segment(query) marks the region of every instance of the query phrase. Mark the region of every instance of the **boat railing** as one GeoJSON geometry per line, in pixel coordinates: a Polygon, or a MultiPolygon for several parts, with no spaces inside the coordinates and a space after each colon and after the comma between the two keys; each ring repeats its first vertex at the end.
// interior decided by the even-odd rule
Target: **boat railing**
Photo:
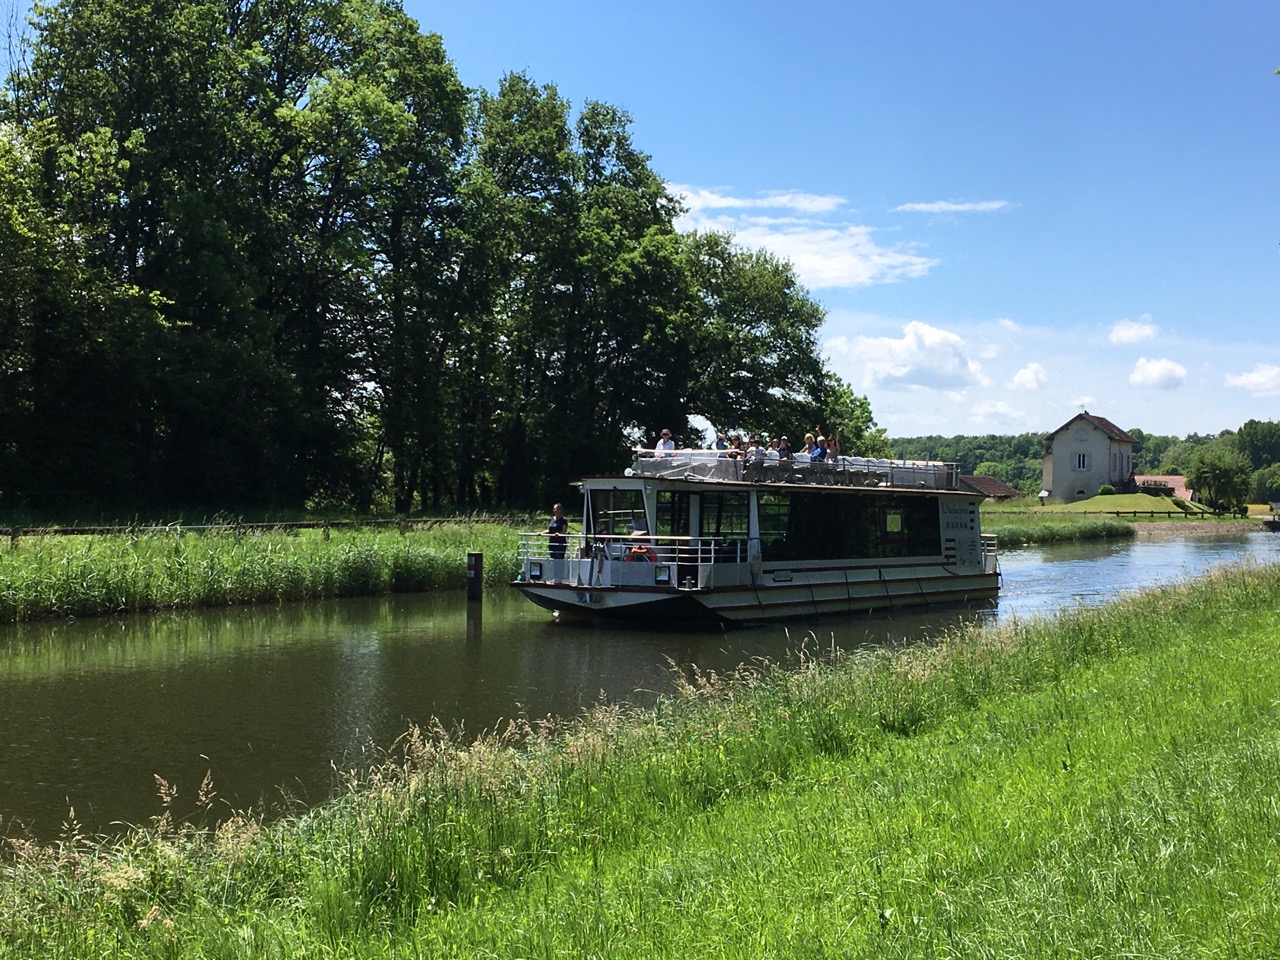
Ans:
{"type": "Polygon", "coordinates": [[[633,464],[627,474],[633,476],[718,482],[779,483],[948,490],[959,489],[959,466],[954,463],[880,459],[860,457],[840,456],[824,461],[813,461],[799,453],[795,459],[731,458],[716,450],[675,450],[659,454],[649,449],[633,449],[633,464]]]}
{"type": "Polygon", "coordinates": [[[649,583],[692,588],[706,584],[709,572],[716,564],[743,563],[752,558],[751,541],[746,537],[700,537],[650,534],[639,531],[620,535],[566,534],[561,542],[545,533],[522,533],[519,538],[517,552],[520,579],[527,582],[568,583],[591,587],[649,583]]]}
{"type": "Polygon", "coordinates": [[[984,573],[990,574],[999,572],[998,550],[997,535],[992,533],[980,533],[980,539],[982,563],[984,573]]]}

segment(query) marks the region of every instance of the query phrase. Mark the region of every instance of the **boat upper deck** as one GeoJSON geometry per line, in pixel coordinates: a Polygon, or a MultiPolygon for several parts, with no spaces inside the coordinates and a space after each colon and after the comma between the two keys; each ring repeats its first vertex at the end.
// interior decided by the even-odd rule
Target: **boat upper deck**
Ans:
{"type": "Polygon", "coordinates": [[[677,450],[659,455],[650,449],[634,449],[632,466],[626,475],[717,483],[741,483],[764,484],[785,483],[948,491],[959,490],[959,464],[927,461],[902,461],[842,456],[826,461],[811,461],[802,455],[790,460],[761,458],[749,459],[730,458],[715,450],[677,450]]]}

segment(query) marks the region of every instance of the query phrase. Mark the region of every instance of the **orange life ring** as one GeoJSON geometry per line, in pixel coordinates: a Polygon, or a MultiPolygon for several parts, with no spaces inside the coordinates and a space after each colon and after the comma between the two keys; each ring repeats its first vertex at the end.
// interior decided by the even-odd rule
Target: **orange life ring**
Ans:
{"type": "Polygon", "coordinates": [[[656,563],[658,558],[656,552],[652,547],[645,545],[633,545],[624,556],[625,561],[642,561],[656,563]]]}

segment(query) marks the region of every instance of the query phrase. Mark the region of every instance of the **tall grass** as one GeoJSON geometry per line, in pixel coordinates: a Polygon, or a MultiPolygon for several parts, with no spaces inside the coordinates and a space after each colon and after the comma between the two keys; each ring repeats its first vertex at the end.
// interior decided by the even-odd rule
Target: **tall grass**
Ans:
{"type": "Polygon", "coordinates": [[[363,595],[465,587],[467,552],[476,550],[485,554],[485,580],[492,584],[515,578],[517,528],[498,524],[460,522],[401,532],[371,529],[285,532],[172,532],[68,537],[24,536],[15,549],[0,549],[0,622],[59,617],[79,617],[124,612],[363,595]]]}
{"type": "Polygon", "coordinates": [[[166,819],[121,841],[94,847],[70,827],[62,845],[17,845],[0,883],[0,955],[177,957],[768,956],[1273,956],[1280,945],[1280,808],[1275,801],[1280,774],[1280,571],[1236,568],[1198,582],[1052,618],[959,632],[934,645],[865,652],[827,663],[801,653],[788,670],[759,665],[724,679],[683,671],[679,691],[648,712],[605,704],[572,723],[517,723],[467,745],[441,731],[413,731],[341,800],[269,828],[243,817],[212,830],[176,826],[166,819]]]}
{"type": "Polygon", "coordinates": [[[983,509],[983,533],[995,534],[1000,547],[1089,540],[1133,538],[1135,529],[1132,523],[1114,518],[1085,517],[1061,513],[1027,513],[1019,514],[995,512],[989,514],[983,509]]]}

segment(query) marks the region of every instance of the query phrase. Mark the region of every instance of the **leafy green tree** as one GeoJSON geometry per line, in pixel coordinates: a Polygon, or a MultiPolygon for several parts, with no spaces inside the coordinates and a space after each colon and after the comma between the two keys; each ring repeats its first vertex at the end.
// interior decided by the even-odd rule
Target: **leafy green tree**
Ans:
{"type": "Polygon", "coordinates": [[[1254,470],[1260,470],[1280,463],[1280,423],[1273,421],[1260,421],[1251,419],[1240,427],[1236,434],[1240,452],[1248,458],[1254,470]]]}
{"type": "Polygon", "coordinates": [[[839,432],[840,450],[843,455],[876,458],[885,458],[891,455],[891,447],[884,429],[876,425],[869,401],[865,395],[855,394],[850,385],[835,375],[828,373],[825,380],[822,398],[822,414],[817,421],[824,425],[828,433],[839,432]]]}
{"type": "Polygon", "coordinates": [[[679,321],[685,326],[684,349],[670,360],[685,388],[681,400],[684,415],[698,414],[719,425],[733,425],[773,435],[802,431],[812,423],[847,419],[850,432],[861,422],[851,394],[823,367],[816,335],[826,315],[800,284],[791,265],[766,252],[742,249],[726,233],[690,233],[683,238],[690,277],[690,298],[679,321]]]}
{"type": "Polygon", "coordinates": [[[1155,473],[1170,475],[1188,475],[1195,457],[1208,441],[1201,438],[1194,439],[1190,436],[1185,439],[1176,442],[1165,449],[1155,473]]]}
{"type": "Polygon", "coordinates": [[[155,373],[149,361],[163,332],[155,298],[90,263],[90,239],[55,220],[40,201],[42,192],[41,159],[32,138],[24,138],[14,125],[0,125],[0,372],[0,451],[0,496],[10,505],[29,506],[46,498],[68,503],[74,494],[81,506],[130,497],[136,478],[134,464],[147,456],[146,443],[136,427],[147,417],[148,385],[155,373]]]}
{"type": "Polygon", "coordinates": [[[1226,512],[1239,512],[1244,510],[1252,487],[1252,476],[1248,459],[1235,448],[1234,441],[1202,445],[1193,457],[1186,475],[1187,481],[1199,500],[1215,510],[1226,512]]]}
{"type": "Polygon", "coordinates": [[[1280,462],[1253,472],[1251,479],[1252,488],[1249,502],[1265,504],[1280,502],[1280,462]]]}

